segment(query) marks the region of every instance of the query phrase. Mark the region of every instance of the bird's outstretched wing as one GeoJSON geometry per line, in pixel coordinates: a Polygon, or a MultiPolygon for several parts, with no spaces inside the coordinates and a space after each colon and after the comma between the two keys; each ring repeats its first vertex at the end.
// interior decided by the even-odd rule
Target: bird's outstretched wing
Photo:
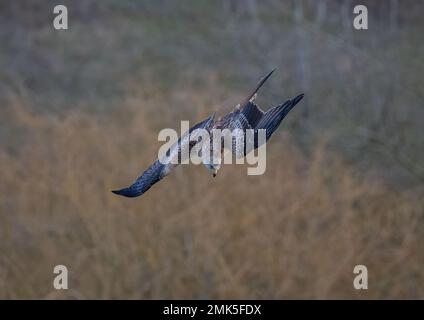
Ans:
{"type": "Polygon", "coordinates": [[[112,190],[113,193],[127,197],[136,197],[141,195],[147,191],[154,184],[159,181],[164,177],[163,173],[165,170],[165,166],[157,159],[147,170],[145,170],[143,174],[129,187],[118,190],[112,190]]]}
{"type": "Polygon", "coordinates": [[[199,143],[196,138],[196,129],[207,129],[211,127],[215,116],[213,115],[189,129],[176,143],[172,145],[166,153],[166,159],[157,160],[146,170],[143,173],[133,184],[126,188],[111,191],[116,194],[127,197],[136,197],[141,195],[147,191],[153,185],[162,179],[167,175],[180,163],[184,149],[188,148],[188,154],[193,146],[199,143]],[[176,159],[178,161],[171,161],[176,159]],[[192,139],[189,139],[191,135],[192,139]]]}
{"type": "Polygon", "coordinates": [[[252,150],[260,147],[259,134],[259,130],[262,129],[266,130],[265,136],[267,141],[279,126],[281,122],[291,109],[305,96],[301,94],[296,97],[270,109],[266,112],[260,109],[254,102],[257,92],[274,71],[274,69],[259,81],[255,87],[239,105],[234,110],[215,123],[214,127],[222,129],[228,129],[233,133],[232,144],[232,152],[238,157],[243,157],[252,150]],[[246,129],[254,129],[252,148],[248,148],[246,129]]]}

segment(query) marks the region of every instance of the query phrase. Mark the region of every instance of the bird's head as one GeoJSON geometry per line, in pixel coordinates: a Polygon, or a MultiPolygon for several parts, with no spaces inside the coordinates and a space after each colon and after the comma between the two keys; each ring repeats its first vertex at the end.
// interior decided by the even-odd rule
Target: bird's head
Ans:
{"type": "Polygon", "coordinates": [[[212,157],[212,161],[207,161],[204,159],[203,158],[203,163],[207,169],[215,178],[221,166],[221,158],[219,157],[212,157]]]}

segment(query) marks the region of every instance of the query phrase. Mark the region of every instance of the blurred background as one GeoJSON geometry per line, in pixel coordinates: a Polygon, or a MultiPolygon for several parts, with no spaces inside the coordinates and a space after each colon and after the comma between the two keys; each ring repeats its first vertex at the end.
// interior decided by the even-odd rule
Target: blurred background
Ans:
{"type": "Polygon", "coordinates": [[[218,1],[123,1],[102,0],[58,1],[8,0],[0,4],[0,298],[96,299],[225,298],[245,299],[326,298],[424,298],[424,162],[423,119],[424,79],[423,2],[418,0],[352,1],[280,1],[276,0],[218,1]],[[156,134],[165,127],[179,130],[180,120],[200,121],[215,111],[230,111],[263,75],[277,65],[278,69],[259,94],[257,102],[264,110],[304,91],[306,98],[291,112],[267,146],[267,172],[261,176],[246,176],[246,166],[226,165],[214,180],[202,166],[182,166],[140,198],[131,199],[115,196],[109,191],[130,184],[156,157],[160,143],[156,134]],[[359,292],[353,288],[353,267],[359,263],[368,266],[369,290],[359,292]],[[352,26],[354,5],[361,3],[368,6],[369,30],[357,31],[352,26]],[[53,268],[62,263],[69,269],[69,291],[53,290],[53,268]],[[69,13],[69,30],[53,29],[53,6],[64,3],[69,13]]]}

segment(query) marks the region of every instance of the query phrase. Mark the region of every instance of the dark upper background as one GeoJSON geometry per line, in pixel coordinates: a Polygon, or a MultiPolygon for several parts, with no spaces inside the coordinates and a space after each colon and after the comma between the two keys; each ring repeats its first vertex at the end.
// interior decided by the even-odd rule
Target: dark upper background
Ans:
{"type": "Polygon", "coordinates": [[[54,1],[1,1],[0,7],[0,298],[420,298],[424,296],[423,214],[424,200],[423,97],[424,53],[422,12],[424,5],[421,1],[253,1],[54,1]],[[157,132],[164,127],[179,129],[179,120],[199,121],[214,111],[227,112],[264,74],[277,65],[278,69],[260,92],[257,102],[265,109],[303,91],[307,97],[291,112],[267,148],[267,174],[258,177],[246,176],[245,166],[225,166],[213,181],[203,168],[183,166],[139,199],[116,198],[109,190],[129,184],[157,156],[157,132]],[[64,293],[52,290],[53,268],[57,263],[69,266],[71,290],[64,293]],[[369,290],[363,293],[352,289],[353,268],[358,263],[369,267],[369,290]],[[369,29],[363,32],[352,29],[353,5],[360,3],[368,6],[369,29]],[[65,3],[69,14],[69,31],[53,29],[53,6],[65,3]]]}

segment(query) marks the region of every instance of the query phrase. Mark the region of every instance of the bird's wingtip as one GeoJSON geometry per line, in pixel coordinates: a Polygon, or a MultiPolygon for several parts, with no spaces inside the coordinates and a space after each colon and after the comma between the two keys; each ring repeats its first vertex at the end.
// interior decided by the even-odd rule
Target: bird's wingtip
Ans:
{"type": "Polygon", "coordinates": [[[305,94],[303,93],[301,93],[292,100],[293,104],[297,104],[300,100],[302,100],[305,94]]]}
{"type": "Polygon", "coordinates": [[[122,188],[124,189],[116,190],[111,190],[112,193],[122,196],[129,197],[136,197],[140,195],[139,193],[135,193],[131,188],[122,188]]]}
{"type": "Polygon", "coordinates": [[[122,191],[123,189],[119,190],[111,190],[111,192],[118,195],[122,195],[122,191]]]}

